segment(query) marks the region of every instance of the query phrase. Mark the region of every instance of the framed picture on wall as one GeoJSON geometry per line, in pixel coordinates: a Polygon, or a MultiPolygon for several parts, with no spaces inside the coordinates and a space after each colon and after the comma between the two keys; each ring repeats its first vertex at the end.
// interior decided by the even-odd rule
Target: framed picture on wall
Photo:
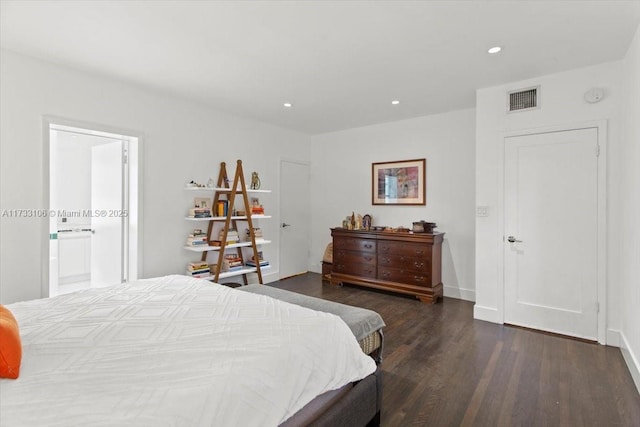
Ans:
{"type": "Polygon", "coordinates": [[[372,205],[426,205],[426,159],[416,159],[414,160],[408,160],[388,162],[372,163],[372,205]]]}

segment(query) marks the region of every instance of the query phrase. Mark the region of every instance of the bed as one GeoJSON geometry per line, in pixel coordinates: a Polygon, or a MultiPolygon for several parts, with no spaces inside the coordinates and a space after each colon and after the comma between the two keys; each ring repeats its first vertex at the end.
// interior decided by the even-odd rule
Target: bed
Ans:
{"type": "Polygon", "coordinates": [[[84,291],[52,298],[7,305],[19,323],[23,353],[19,379],[0,379],[0,425],[5,426],[68,426],[81,425],[104,426],[240,426],[361,425],[379,423],[380,395],[380,378],[375,361],[363,353],[349,326],[337,315],[300,306],[254,292],[242,291],[179,275],[138,281],[112,288],[84,291]]]}

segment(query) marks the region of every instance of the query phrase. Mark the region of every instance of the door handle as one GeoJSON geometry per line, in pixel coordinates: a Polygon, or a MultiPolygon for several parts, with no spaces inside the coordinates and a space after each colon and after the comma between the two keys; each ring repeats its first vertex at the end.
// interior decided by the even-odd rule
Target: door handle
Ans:
{"type": "Polygon", "coordinates": [[[507,241],[511,243],[519,243],[523,242],[521,240],[517,240],[514,236],[508,236],[507,241]]]}
{"type": "Polygon", "coordinates": [[[283,228],[291,226],[291,224],[288,224],[283,222],[281,225],[282,227],[283,228]]]}

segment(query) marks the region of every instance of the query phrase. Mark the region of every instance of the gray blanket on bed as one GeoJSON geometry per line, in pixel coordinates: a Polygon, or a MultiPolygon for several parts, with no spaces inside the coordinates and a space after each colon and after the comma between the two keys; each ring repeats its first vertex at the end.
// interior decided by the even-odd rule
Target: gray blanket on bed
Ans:
{"type": "Polygon", "coordinates": [[[330,313],[339,316],[349,327],[358,341],[363,339],[375,331],[385,326],[385,323],[379,314],[371,310],[351,306],[304,295],[289,291],[284,290],[269,286],[254,284],[235,288],[238,290],[264,295],[280,300],[305,307],[315,310],[330,313]]]}

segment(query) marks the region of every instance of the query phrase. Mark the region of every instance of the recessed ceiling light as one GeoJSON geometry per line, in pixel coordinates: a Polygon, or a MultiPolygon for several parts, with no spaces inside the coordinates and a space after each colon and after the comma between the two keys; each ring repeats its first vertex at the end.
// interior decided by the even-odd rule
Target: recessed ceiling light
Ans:
{"type": "Polygon", "coordinates": [[[398,100],[394,100],[390,103],[392,103],[392,105],[397,105],[401,102],[398,100]]]}
{"type": "Polygon", "coordinates": [[[488,48],[488,53],[493,54],[500,52],[502,48],[500,46],[496,46],[489,49],[488,48]]]}
{"type": "Polygon", "coordinates": [[[292,106],[292,104],[287,102],[288,103],[284,103],[283,106],[287,108],[293,107],[292,106]]]}

